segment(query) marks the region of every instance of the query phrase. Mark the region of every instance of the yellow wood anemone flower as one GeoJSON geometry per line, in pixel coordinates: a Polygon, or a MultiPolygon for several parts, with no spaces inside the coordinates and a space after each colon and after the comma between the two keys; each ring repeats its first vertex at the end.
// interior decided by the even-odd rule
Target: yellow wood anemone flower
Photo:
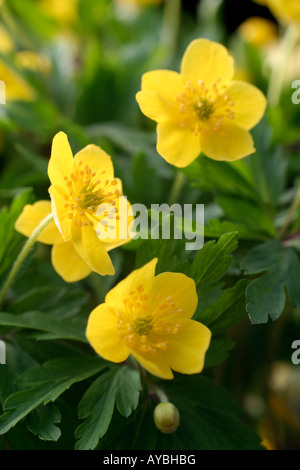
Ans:
{"type": "Polygon", "coordinates": [[[0,62],[0,79],[4,82],[5,86],[5,97],[7,102],[12,101],[32,101],[35,97],[35,93],[33,89],[23,78],[17,71],[8,65],[5,61],[1,59],[0,62]]]}
{"type": "Polygon", "coordinates": [[[94,145],[88,145],[73,157],[66,134],[59,132],[53,139],[51,156],[48,167],[48,174],[52,184],[49,189],[52,201],[39,201],[33,205],[26,206],[16,223],[16,230],[27,236],[31,235],[33,231],[48,214],[52,212],[55,220],[40,234],[36,240],[52,245],[52,263],[57,272],[68,282],[74,282],[87,276],[92,271],[102,275],[114,275],[114,269],[108,252],[113,249],[131,240],[130,230],[133,220],[132,209],[126,197],[123,196],[121,180],[114,178],[114,171],[111,157],[99,147],[94,145]]]}
{"type": "Polygon", "coordinates": [[[239,26],[238,31],[241,37],[247,42],[257,47],[261,47],[266,46],[277,41],[278,37],[278,29],[275,22],[266,19],[261,17],[251,17],[247,19],[239,26]]]}
{"type": "Polygon", "coordinates": [[[78,0],[40,0],[40,4],[42,8],[49,17],[53,18],[57,21],[64,25],[68,25],[73,23],[77,20],[78,16],[78,0]]]}
{"type": "Polygon", "coordinates": [[[157,257],[143,267],[134,271],[117,285],[106,295],[105,302],[94,309],[89,316],[86,333],[87,339],[98,354],[107,360],[118,363],[127,359],[130,354],[150,373],[164,379],[173,379],[172,370],[185,374],[192,374],[201,372],[204,365],[205,354],[210,344],[211,332],[207,327],[200,323],[191,319],[196,309],[198,300],[194,281],[183,274],[166,272],[155,276],[155,269],[157,262],[157,257]]]}
{"type": "MultiPolygon", "coordinates": [[[[280,22],[285,23],[300,22],[300,0],[264,0],[263,4],[267,6],[273,14],[280,22]]],[[[261,1],[259,2],[256,0],[256,3],[262,3],[261,1]]]]}
{"type": "Polygon", "coordinates": [[[150,118],[157,121],[157,151],[166,161],[178,167],[186,167],[203,152],[206,156],[215,160],[233,161],[242,158],[255,152],[253,140],[249,132],[260,120],[265,112],[266,100],[262,92],[254,86],[242,81],[233,80],[234,70],[234,60],[223,45],[206,39],[198,39],[191,42],[183,56],[180,73],[168,70],[159,70],[147,72],[143,75],[141,91],[137,93],[136,98],[143,113],[150,118]]]}
{"type": "MultiPolygon", "coordinates": [[[[44,229],[38,237],[37,241],[45,244],[52,245],[51,258],[53,266],[58,274],[67,282],[75,282],[84,278],[90,274],[91,270],[85,261],[80,257],[71,241],[65,242],[64,241],[54,221],[44,229]]],[[[52,212],[51,201],[42,200],[30,205],[26,205],[16,222],[15,229],[24,235],[30,237],[34,229],[39,225],[42,220],[52,212]]]]}

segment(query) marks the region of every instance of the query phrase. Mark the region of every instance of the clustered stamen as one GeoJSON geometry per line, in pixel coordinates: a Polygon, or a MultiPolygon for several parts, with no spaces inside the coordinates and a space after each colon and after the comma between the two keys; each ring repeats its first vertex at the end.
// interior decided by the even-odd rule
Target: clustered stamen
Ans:
{"type": "Polygon", "coordinates": [[[153,355],[160,350],[165,351],[168,347],[168,339],[173,335],[177,334],[181,327],[182,315],[182,309],[178,309],[172,297],[163,298],[161,294],[158,294],[154,302],[149,303],[149,296],[145,291],[143,286],[139,285],[136,289],[131,291],[128,296],[124,300],[124,311],[117,311],[118,325],[118,336],[124,340],[128,347],[141,353],[148,353],[153,355]]]}
{"type": "Polygon", "coordinates": [[[220,130],[225,119],[233,120],[235,116],[233,109],[235,103],[231,100],[230,96],[225,93],[227,86],[220,86],[220,78],[216,81],[208,86],[201,80],[194,86],[189,80],[185,84],[184,91],[176,97],[179,104],[179,109],[182,119],[179,125],[184,128],[189,128],[194,135],[200,135],[200,133],[205,133],[210,129],[216,132],[220,130]]]}
{"type": "MultiPolygon", "coordinates": [[[[80,161],[77,169],[71,175],[64,178],[69,193],[64,196],[66,202],[64,207],[69,209],[68,217],[73,220],[75,225],[84,226],[94,226],[94,222],[99,223],[99,217],[96,217],[97,208],[102,204],[111,205],[113,208],[116,204],[116,200],[120,195],[119,189],[114,189],[117,184],[117,179],[105,179],[106,170],[102,170],[98,175],[87,165],[83,166],[83,162],[80,161]]],[[[106,219],[105,224],[106,231],[109,228],[108,223],[106,219]]],[[[110,215],[107,211],[103,213],[106,218],[110,215]]],[[[118,212],[118,208],[114,208],[114,213],[118,212]]]]}

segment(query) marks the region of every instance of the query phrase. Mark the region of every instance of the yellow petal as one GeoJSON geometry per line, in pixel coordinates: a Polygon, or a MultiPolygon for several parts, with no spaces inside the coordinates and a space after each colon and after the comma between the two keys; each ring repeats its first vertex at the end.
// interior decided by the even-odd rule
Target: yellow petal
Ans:
{"type": "Polygon", "coordinates": [[[156,70],[144,74],[142,78],[142,91],[136,94],[136,98],[143,113],[148,117],[158,122],[162,122],[179,118],[179,107],[176,99],[179,94],[183,92],[184,84],[181,75],[173,71],[167,70],[156,70]]]}
{"type": "Polygon", "coordinates": [[[296,22],[300,22],[300,4],[298,0],[267,0],[267,5],[276,18],[281,22],[285,23],[296,22]]]}
{"type": "Polygon", "coordinates": [[[130,227],[134,220],[132,208],[125,195],[115,199],[115,205],[105,204],[100,205],[97,210],[97,218],[99,218],[99,223],[97,224],[96,231],[98,237],[105,245],[106,249],[108,249],[106,245],[117,246],[123,245],[131,240],[130,231],[130,227]],[[108,212],[107,216],[103,215],[101,218],[101,215],[106,213],[108,212]]]}
{"type": "Polygon", "coordinates": [[[33,100],[36,96],[35,92],[17,71],[16,69],[9,66],[4,60],[0,60],[0,76],[2,81],[5,85],[5,97],[7,102],[12,101],[29,101],[33,100]]]}
{"type": "Polygon", "coordinates": [[[133,271],[124,279],[120,282],[112,289],[108,292],[104,300],[109,304],[117,307],[123,302],[124,298],[128,297],[129,292],[136,288],[140,285],[143,286],[145,292],[149,294],[152,288],[153,283],[155,274],[155,270],[158,259],[154,258],[148,263],[142,267],[133,271]]]}
{"type": "MultiPolygon", "coordinates": [[[[194,280],[181,273],[166,272],[158,275],[154,278],[153,286],[151,292],[151,300],[157,304],[157,296],[160,295],[162,305],[171,296],[171,301],[175,304],[174,308],[175,312],[179,310],[179,315],[185,318],[191,318],[195,312],[198,302],[198,297],[194,280]]],[[[151,302],[148,309],[151,311],[151,302]]]]}
{"type": "Polygon", "coordinates": [[[59,230],[64,240],[67,241],[71,239],[71,228],[72,222],[69,217],[70,209],[65,207],[66,202],[64,198],[66,194],[65,188],[61,186],[52,186],[48,189],[51,199],[51,205],[55,223],[59,230]]]}
{"type": "Polygon", "coordinates": [[[205,39],[196,39],[190,43],[184,54],[181,65],[181,72],[184,78],[195,83],[201,81],[205,82],[205,85],[209,85],[219,80],[221,85],[227,84],[232,79],[234,72],[234,60],[229,54],[227,49],[221,44],[205,39]]]}
{"type": "Polygon", "coordinates": [[[63,179],[67,176],[69,177],[73,170],[73,157],[71,149],[68,140],[67,135],[62,132],[58,132],[53,139],[52,146],[51,155],[48,166],[48,175],[52,184],[55,185],[65,185],[65,180],[63,179]]]}
{"type": "Polygon", "coordinates": [[[91,270],[84,260],[80,257],[74,247],[72,241],[68,241],[53,246],[51,253],[51,257],[53,266],[57,273],[67,282],[76,282],[88,276],[91,272],[91,270]]]}
{"type": "Polygon", "coordinates": [[[215,160],[226,161],[232,161],[240,159],[255,152],[255,150],[252,137],[248,131],[230,122],[224,122],[219,131],[211,131],[201,135],[201,143],[203,152],[206,156],[215,160]]]}
{"type": "Polygon", "coordinates": [[[157,127],[157,151],[167,162],[178,167],[186,167],[198,157],[201,151],[201,146],[200,137],[194,134],[188,129],[179,127],[179,124],[167,123],[159,123],[157,127]]]}
{"type": "MultiPolygon", "coordinates": [[[[25,205],[22,212],[18,218],[15,224],[15,229],[19,232],[28,237],[32,234],[33,230],[38,227],[38,226],[43,219],[51,213],[51,202],[42,200],[36,202],[32,205],[25,205]]],[[[37,241],[47,244],[54,245],[52,244],[60,243],[63,241],[58,229],[53,221],[44,229],[42,233],[38,236],[37,241]]]]}
{"type": "Polygon", "coordinates": [[[84,170],[86,164],[96,175],[97,179],[99,178],[103,183],[107,180],[110,180],[114,178],[114,170],[111,158],[106,152],[96,145],[90,144],[77,153],[74,158],[74,164],[84,170]],[[80,166],[80,161],[82,163],[80,166]]]}
{"type": "Polygon", "coordinates": [[[113,275],[115,271],[110,258],[105,249],[104,245],[98,238],[95,231],[91,226],[87,226],[79,227],[78,225],[72,224],[71,231],[72,229],[72,240],[77,251],[80,257],[84,260],[91,270],[103,276],[106,275],[113,275]]]}
{"type": "Polygon", "coordinates": [[[168,347],[164,354],[165,359],[172,369],[177,372],[187,374],[192,374],[201,372],[204,366],[205,354],[209,346],[211,337],[211,333],[209,329],[201,323],[191,320],[187,320],[177,334],[168,339],[168,347]]]}
{"type": "Polygon", "coordinates": [[[163,360],[162,355],[156,352],[152,359],[150,356],[146,357],[133,351],[131,353],[134,358],[140,363],[142,367],[152,374],[163,379],[170,380],[174,377],[172,372],[168,364],[163,360]]]}
{"type": "Polygon", "coordinates": [[[258,88],[245,82],[236,80],[231,82],[225,92],[235,104],[232,108],[234,115],[234,123],[248,130],[252,128],[260,121],[264,114],[267,103],[265,96],[258,88]]]}
{"type": "Polygon", "coordinates": [[[86,332],[86,336],[91,345],[96,352],[105,359],[110,361],[119,363],[127,359],[129,355],[129,351],[128,349],[118,335],[118,319],[115,311],[105,304],[101,304],[92,311],[89,317],[86,332]]]}

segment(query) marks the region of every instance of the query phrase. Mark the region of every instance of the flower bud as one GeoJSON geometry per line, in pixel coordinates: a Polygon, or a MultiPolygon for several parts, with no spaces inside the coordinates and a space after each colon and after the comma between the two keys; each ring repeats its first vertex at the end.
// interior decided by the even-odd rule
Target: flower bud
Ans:
{"type": "Polygon", "coordinates": [[[155,425],[161,432],[166,433],[171,433],[176,431],[180,423],[180,415],[178,410],[172,403],[168,402],[162,402],[157,405],[154,411],[154,419],[155,425]]]}

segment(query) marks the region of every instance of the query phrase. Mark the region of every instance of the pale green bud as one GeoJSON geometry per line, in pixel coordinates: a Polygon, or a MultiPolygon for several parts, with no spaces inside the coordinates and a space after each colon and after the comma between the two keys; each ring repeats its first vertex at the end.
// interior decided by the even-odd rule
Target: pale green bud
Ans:
{"type": "Polygon", "coordinates": [[[172,403],[168,402],[162,402],[157,405],[154,411],[154,421],[156,426],[161,432],[166,433],[171,433],[176,431],[180,423],[180,415],[178,410],[172,403]]]}

